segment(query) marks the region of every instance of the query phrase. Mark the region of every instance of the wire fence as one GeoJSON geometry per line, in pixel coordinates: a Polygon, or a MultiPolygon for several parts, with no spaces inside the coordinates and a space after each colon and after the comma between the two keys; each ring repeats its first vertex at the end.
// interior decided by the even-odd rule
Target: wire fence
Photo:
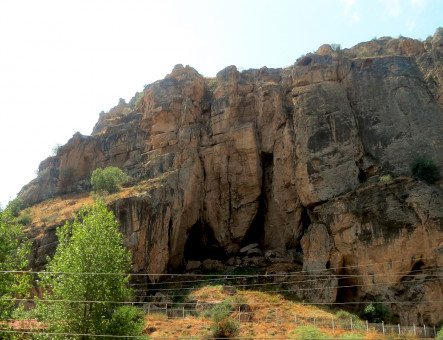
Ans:
{"type": "MultiPolygon", "coordinates": [[[[61,279],[73,275],[82,275],[94,278],[111,275],[123,275],[129,278],[129,285],[135,293],[131,301],[80,300],[66,300],[46,298],[2,298],[2,301],[34,303],[37,299],[40,303],[105,303],[133,305],[142,310],[148,315],[160,314],[169,320],[201,316],[204,311],[222,301],[212,301],[173,302],[189,296],[192,291],[206,285],[227,285],[235,289],[255,289],[260,291],[281,294],[307,292],[315,293],[321,291],[345,288],[372,287],[388,286],[401,283],[406,285],[418,278],[423,283],[434,281],[442,282],[443,275],[442,266],[408,271],[391,271],[369,275],[349,272],[349,268],[362,266],[358,265],[308,272],[303,271],[265,274],[209,274],[191,273],[173,274],[87,273],[60,272],[54,273],[31,271],[0,271],[0,276],[9,274],[32,275],[35,287],[39,285],[38,278],[42,275],[54,275],[61,279]],[[348,280],[349,284],[330,283],[331,270],[337,270],[345,267],[349,273],[335,275],[336,280],[348,280]],[[320,287],[311,286],[320,283],[320,287]],[[368,277],[373,281],[368,284],[368,277]]],[[[263,304],[232,304],[234,311],[231,316],[243,324],[253,322],[279,324],[291,324],[294,328],[304,325],[310,325],[323,328],[363,331],[375,331],[387,335],[391,334],[401,337],[414,336],[418,338],[436,338],[437,331],[435,326],[423,325],[409,325],[374,323],[359,320],[342,318],[307,317],[273,307],[273,303],[266,302],[267,312],[265,316],[256,314],[255,310],[259,307],[263,308],[263,304]]],[[[8,325],[14,325],[5,329],[0,322],[0,340],[3,334],[20,334],[24,336],[44,335],[57,338],[82,337],[113,338],[139,338],[141,337],[63,333],[49,333],[36,320],[8,320],[8,325]]],[[[349,305],[386,304],[410,305],[418,302],[426,304],[426,301],[395,300],[391,301],[357,301],[335,302],[303,302],[304,305],[320,306],[324,305],[333,307],[349,305]]],[[[383,266],[387,264],[392,265],[392,261],[370,264],[383,266]]],[[[435,303],[443,305],[443,301],[431,301],[435,303]]],[[[163,337],[149,337],[153,339],[160,339],[163,337]]]]}

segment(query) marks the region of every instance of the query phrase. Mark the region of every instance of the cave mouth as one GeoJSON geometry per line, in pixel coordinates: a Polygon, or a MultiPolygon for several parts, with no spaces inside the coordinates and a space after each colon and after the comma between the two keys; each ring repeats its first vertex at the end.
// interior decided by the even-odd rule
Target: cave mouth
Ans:
{"type": "Polygon", "coordinates": [[[269,201],[271,198],[272,192],[273,170],[273,153],[262,152],[260,155],[261,166],[262,170],[262,176],[261,191],[258,200],[258,206],[257,211],[246,233],[241,242],[241,246],[245,246],[252,243],[258,243],[262,248],[265,241],[265,228],[266,216],[269,210],[269,201]]]}
{"type": "Polygon", "coordinates": [[[417,260],[419,261],[415,262],[410,271],[410,272],[401,279],[402,282],[409,281],[413,280],[422,274],[423,274],[423,268],[425,265],[423,261],[421,260],[417,260]]]}
{"type": "Polygon", "coordinates": [[[206,224],[199,221],[193,225],[188,232],[186,241],[184,249],[184,257],[185,261],[201,261],[207,259],[213,259],[222,261],[226,260],[226,253],[222,247],[219,244],[215,238],[212,229],[206,224]]]}
{"type": "Polygon", "coordinates": [[[355,273],[352,269],[350,270],[347,269],[345,260],[343,260],[343,266],[338,275],[338,287],[337,291],[336,302],[343,303],[356,301],[355,300],[358,290],[358,282],[354,278],[355,273]]]}

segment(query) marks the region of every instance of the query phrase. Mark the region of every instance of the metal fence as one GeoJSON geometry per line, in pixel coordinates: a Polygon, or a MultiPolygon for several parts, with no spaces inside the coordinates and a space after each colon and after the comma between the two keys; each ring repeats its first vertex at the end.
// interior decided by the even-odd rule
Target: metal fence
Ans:
{"type": "MultiPolygon", "coordinates": [[[[232,313],[232,317],[243,323],[255,322],[272,323],[292,323],[294,327],[311,325],[316,326],[321,328],[340,329],[352,331],[375,331],[387,335],[408,336],[414,336],[418,338],[435,338],[437,334],[437,330],[435,326],[419,325],[409,325],[377,323],[370,323],[367,321],[358,320],[351,318],[344,318],[306,317],[274,308],[269,309],[265,317],[259,317],[252,311],[248,311],[242,310],[242,306],[238,306],[232,313]]],[[[168,303],[145,303],[142,308],[146,314],[161,314],[170,319],[175,319],[198,316],[216,304],[202,304],[198,307],[190,308],[188,307],[196,304],[189,304],[183,303],[179,305],[168,303]]]]}

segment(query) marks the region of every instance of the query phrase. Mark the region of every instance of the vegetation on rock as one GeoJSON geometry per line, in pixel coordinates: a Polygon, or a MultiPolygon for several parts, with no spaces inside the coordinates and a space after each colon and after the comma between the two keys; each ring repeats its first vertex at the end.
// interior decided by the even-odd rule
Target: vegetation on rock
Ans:
{"type": "Polygon", "coordinates": [[[91,183],[93,191],[101,193],[104,192],[113,193],[118,191],[120,185],[128,181],[128,177],[121,169],[117,167],[110,166],[105,168],[98,168],[94,170],[91,176],[91,183]]]}
{"type": "Polygon", "coordinates": [[[433,161],[433,160],[426,157],[419,157],[412,163],[411,167],[412,173],[414,178],[419,179],[431,184],[435,183],[440,177],[439,170],[437,166],[433,161]]]}
{"type": "Polygon", "coordinates": [[[59,241],[55,255],[48,263],[46,272],[41,276],[42,282],[41,288],[45,291],[44,298],[38,302],[38,312],[51,331],[90,334],[139,335],[143,326],[143,314],[134,307],[124,305],[124,301],[129,301],[133,293],[128,287],[128,272],[131,265],[131,257],[129,252],[123,245],[123,240],[115,216],[106,207],[104,203],[99,201],[91,207],[83,209],[72,223],[67,223],[56,231],[59,241]],[[48,299],[58,301],[46,303],[48,299]]]}

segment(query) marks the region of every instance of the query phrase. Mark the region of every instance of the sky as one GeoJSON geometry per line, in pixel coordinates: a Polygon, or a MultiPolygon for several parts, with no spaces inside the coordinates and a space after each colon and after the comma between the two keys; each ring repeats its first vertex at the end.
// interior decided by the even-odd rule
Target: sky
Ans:
{"type": "Polygon", "coordinates": [[[433,34],[436,28],[443,25],[443,0],[194,0],[118,0],[0,0],[0,204],[4,207],[26,183],[35,178],[39,163],[52,154],[53,146],[66,143],[76,131],[89,135],[101,111],[107,111],[118,103],[119,97],[128,100],[146,84],[164,78],[176,64],[190,65],[203,75],[210,77],[229,65],[235,65],[240,69],[290,66],[302,55],[314,51],[323,43],[337,43],[346,48],[375,37],[400,35],[421,39],[433,34]]]}

